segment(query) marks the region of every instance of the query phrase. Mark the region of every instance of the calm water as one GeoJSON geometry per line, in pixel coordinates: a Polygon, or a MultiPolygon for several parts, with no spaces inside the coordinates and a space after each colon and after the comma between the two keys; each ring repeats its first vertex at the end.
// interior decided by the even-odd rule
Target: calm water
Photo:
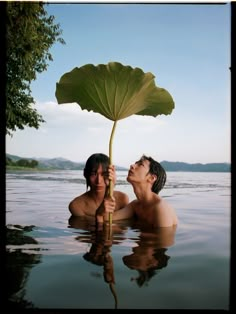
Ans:
{"type": "MultiPolygon", "coordinates": [[[[161,192],[161,196],[166,198],[176,209],[180,222],[176,230],[170,228],[155,233],[129,221],[113,224],[111,231],[108,227],[96,232],[93,223],[84,223],[75,219],[71,220],[68,206],[69,200],[86,191],[85,182],[81,171],[69,171],[19,172],[6,172],[6,204],[8,285],[7,292],[12,307],[50,309],[218,309],[229,310],[231,217],[231,181],[230,173],[203,173],[169,172],[166,186],[161,192]]],[[[126,181],[127,172],[119,171],[117,175],[117,183],[116,188],[129,194],[131,201],[134,197],[132,188],[126,181]]]]}

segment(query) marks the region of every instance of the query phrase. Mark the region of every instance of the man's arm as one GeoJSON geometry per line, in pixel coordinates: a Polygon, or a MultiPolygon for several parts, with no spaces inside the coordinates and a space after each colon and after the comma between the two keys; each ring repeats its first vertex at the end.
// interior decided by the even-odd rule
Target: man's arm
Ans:
{"type": "Polygon", "coordinates": [[[104,221],[108,221],[109,213],[112,213],[112,220],[118,220],[127,219],[133,217],[134,213],[132,202],[127,205],[123,208],[119,209],[115,211],[116,203],[116,201],[114,197],[105,197],[104,200],[97,210],[96,213],[96,221],[99,223],[103,223],[104,221]]]}
{"type": "Polygon", "coordinates": [[[125,207],[120,209],[113,212],[112,217],[113,220],[117,220],[128,219],[134,216],[134,211],[132,207],[132,203],[130,203],[125,206],[125,207]]]}

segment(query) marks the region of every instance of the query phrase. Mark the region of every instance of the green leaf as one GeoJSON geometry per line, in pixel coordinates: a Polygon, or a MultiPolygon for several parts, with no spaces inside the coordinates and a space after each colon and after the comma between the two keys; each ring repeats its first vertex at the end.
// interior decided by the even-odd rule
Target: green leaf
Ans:
{"type": "Polygon", "coordinates": [[[83,110],[93,111],[101,114],[110,120],[115,121],[123,119],[133,114],[156,116],[162,114],[170,114],[174,107],[174,102],[171,96],[165,89],[157,87],[154,80],[155,76],[151,72],[144,73],[142,69],[125,66],[118,62],[111,62],[106,65],[102,64],[95,66],[91,64],[87,64],[79,68],[77,67],[70,72],[64,74],[56,85],[56,97],[59,104],[68,103],[78,103],[83,110]]]}

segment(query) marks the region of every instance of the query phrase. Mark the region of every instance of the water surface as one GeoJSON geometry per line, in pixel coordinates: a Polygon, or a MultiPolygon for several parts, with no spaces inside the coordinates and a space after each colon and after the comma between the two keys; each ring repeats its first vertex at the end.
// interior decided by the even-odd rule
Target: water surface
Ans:
{"type": "MultiPolygon", "coordinates": [[[[68,207],[69,201],[86,190],[86,185],[81,171],[9,171],[6,175],[6,223],[7,227],[8,291],[9,307],[22,308],[61,309],[212,309],[226,310],[229,308],[231,213],[230,173],[211,173],[169,172],[166,186],[161,192],[161,196],[167,199],[176,209],[179,219],[177,230],[153,231],[144,226],[136,224],[131,220],[113,224],[112,231],[107,227],[102,230],[96,230],[93,222],[83,222],[70,218],[68,207]]],[[[118,171],[116,188],[129,194],[130,200],[134,199],[132,188],[126,181],[126,171],[118,171]]]]}

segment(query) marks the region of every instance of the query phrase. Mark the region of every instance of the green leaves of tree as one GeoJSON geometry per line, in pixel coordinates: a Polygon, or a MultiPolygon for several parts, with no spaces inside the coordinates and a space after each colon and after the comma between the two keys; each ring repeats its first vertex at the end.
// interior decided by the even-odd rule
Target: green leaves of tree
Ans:
{"type": "Polygon", "coordinates": [[[18,2],[10,1],[6,3],[6,94],[6,133],[9,134],[17,128],[22,129],[26,126],[33,127],[38,129],[41,122],[45,122],[43,119],[32,106],[35,102],[31,94],[30,83],[36,79],[37,74],[47,70],[48,65],[48,61],[52,61],[53,57],[49,51],[50,47],[57,41],[63,44],[66,42],[60,37],[62,32],[59,24],[54,24],[54,16],[48,16],[44,8],[45,4],[41,2],[18,2]]]}

